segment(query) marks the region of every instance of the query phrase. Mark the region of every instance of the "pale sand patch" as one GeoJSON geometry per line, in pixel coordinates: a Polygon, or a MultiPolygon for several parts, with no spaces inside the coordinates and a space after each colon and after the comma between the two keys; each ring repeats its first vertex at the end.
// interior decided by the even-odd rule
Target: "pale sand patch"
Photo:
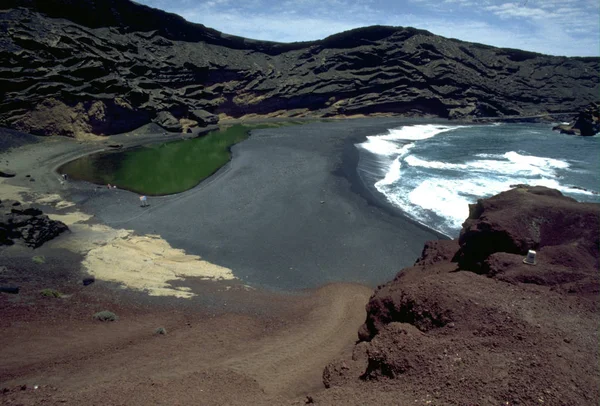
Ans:
{"type": "Polygon", "coordinates": [[[31,192],[28,188],[17,186],[12,185],[5,183],[5,178],[0,178],[0,200],[23,200],[23,194],[31,192]]]}
{"type": "MultiPolygon", "coordinates": [[[[119,283],[129,288],[146,291],[150,296],[171,296],[189,298],[196,295],[189,288],[172,286],[168,281],[177,280],[183,280],[187,277],[195,277],[214,280],[229,280],[234,279],[231,270],[208,262],[195,255],[188,255],[182,250],[171,247],[166,241],[155,235],[135,236],[130,230],[118,230],[116,236],[105,244],[91,249],[82,263],[89,273],[100,279],[119,283]]],[[[105,237],[110,232],[107,228],[96,230],[105,237]]]]}
{"type": "MultiPolygon", "coordinates": [[[[186,298],[195,296],[189,287],[173,287],[168,281],[183,280],[187,277],[195,277],[214,280],[230,280],[235,279],[231,270],[208,262],[195,255],[188,255],[182,250],[171,247],[167,242],[156,235],[135,236],[132,230],[116,229],[100,224],[89,225],[80,223],[89,220],[92,216],[79,211],[62,214],[48,214],[51,219],[62,221],[69,226],[71,232],[56,240],[49,242],[53,247],[64,248],[83,254],[85,258],[82,264],[88,271],[99,279],[118,283],[129,288],[146,291],[150,296],[172,296],[186,298]]],[[[57,194],[42,194],[32,193],[30,189],[4,183],[4,179],[0,179],[0,199],[7,199],[25,201],[25,194],[33,195],[34,202],[52,205],[57,208],[65,208],[74,206],[72,202],[65,201],[57,194]]]]}
{"type": "Polygon", "coordinates": [[[56,194],[47,194],[35,199],[35,203],[52,205],[58,209],[63,209],[75,206],[75,203],[63,200],[60,195],[56,194]]]}
{"type": "Polygon", "coordinates": [[[62,199],[60,195],[56,194],[42,194],[34,192],[29,188],[25,187],[12,185],[5,182],[6,179],[0,178],[0,200],[4,199],[11,200],[18,200],[27,203],[34,203],[50,205],[58,209],[63,209],[75,206],[76,204],[62,199]],[[26,194],[33,196],[31,202],[25,198],[26,194]]]}
{"type": "Polygon", "coordinates": [[[87,221],[94,216],[78,211],[69,213],[61,214],[48,214],[48,217],[53,220],[61,221],[70,227],[76,223],[87,221]]]}

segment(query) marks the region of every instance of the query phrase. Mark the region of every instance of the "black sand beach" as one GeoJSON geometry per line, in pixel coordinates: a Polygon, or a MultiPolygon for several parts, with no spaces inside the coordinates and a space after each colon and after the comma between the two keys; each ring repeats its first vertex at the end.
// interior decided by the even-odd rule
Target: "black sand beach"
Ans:
{"type": "Polygon", "coordinates": [[[138,196],[127,191],[70,187],[68,198],[109,226],[132,229],[139,233],[159,235],[175,247],[200,256],[208,261],[231,269],[236,276],[248,284],[273,289],[293,290],[316,287],[331,282],[354,282],[375,286],[393,277],[398,270],[413,263],[420,253],[425,241],[438,238],[435,233],[413,223],[362,185],[356,174],[356,152],[353,144],[360,141],[367,135],[377,134],[406,123],[406,119],[381,118],[349,120],[253,131],[249,139],[233,147],[233,160],[215,175],[192,190],[177,195],[149,198],[150,208],[140,208],[138,196]]]}

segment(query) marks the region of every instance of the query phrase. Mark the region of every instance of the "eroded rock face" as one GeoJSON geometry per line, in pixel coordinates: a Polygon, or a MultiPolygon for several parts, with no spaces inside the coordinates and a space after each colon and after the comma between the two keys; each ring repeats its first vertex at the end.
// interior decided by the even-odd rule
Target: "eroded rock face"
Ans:
{"type": "Polygon", "coordinates": [[[35,208],[22,206],[19,202],[8,200],[0,201],[0,245],[10,245],[14,244],[15,240],[23,240],[28,247],[37,248],[46,242],[54,238],[63,232],[68,230],[68,227],[62,222],[49,219],[48,216],[43,214],[41,210],[35,208]]]}
{"type": "Polygon", "coordinates": [[[391,388],[433,396],[432,402],[442,404],[467,404],[479,398],[482,404],[528,404],[540,399],[549,404],[585,403],[600,396],[596,382],[600,371],[585,360],[596,356],[600,278],[598,270],[600,258],[600,204],[578,203],[551,188],[520,186],[472,205],[459,240],[428,242],[414,266],[400,271],[394,280],[378,288],[367,304],[367,318],[359,333],[360,340],[351,359],[344,359],[326,366],[323,376],[326,387],[391,388]],[[528,249],[537,249],[536,265],[525,264],[523,260],[528,249]],[[566,384],[574,378],[580,386],[566,384]]]}
{"type": "Polygon", "coordinates": [[[123,0],[84,0],[76,3],[66,0],[7,0],[0,12],[0,87],[6,92],[0,103],[0,125],[41,135],[111,134],[131,130],[156,118],[159,113],[168,112],[177,120],[186,119],[212,124],[214,120],[196,120],[198,110],[235,117],[251,114],[287,116],[329,116],[380,113],[465,118],[481,116],[530,115],[548,112],[575,111],[595,99],[600,92],[599,59],[554,57],[522,51],[496,48],[438,37],[428,32],[411,28],[372,27],[344,32],[319,41],[289,44],[256,41],[225,35],[197,24],[188,23],[180,17],[123,0]]]}

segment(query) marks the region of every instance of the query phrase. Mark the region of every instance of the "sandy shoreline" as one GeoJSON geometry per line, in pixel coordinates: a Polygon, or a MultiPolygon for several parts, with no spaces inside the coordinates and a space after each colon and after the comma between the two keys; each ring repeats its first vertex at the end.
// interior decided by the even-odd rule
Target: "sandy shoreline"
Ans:
{"type": "Polygon", "coordinates": [[[398,119],[371,119],[307,124],[302,126],[255,130],[251,138],[233,147],[233,160],[212,177],[191,190],[175,195],[149,198],[150,208],[143,210],[138,207],[137,195],[125,191],[87,190],[79,185],[68,189],[68,198],[102,223],[114,227],[131,229],[140,234],[158,234],[173,246],[229,269],[245,283],[277,290],[313,288],[329,282],[353,282],[366,284],[373,287],[393,277],[398,270],[413,263],[420,253],[424,241],[438,238],[436,234],[408,220],[384,202],[375,203],[376,197],[365,200],[364,195],[354,193],[358,182],[355,169],[348,169],[354,164],[344,151],[347,145],[361,139],[364,135],[378,133],[401,123],[398,119]]]}
{"type": "MultiPolygon", "coordinates": [[[[299,126],[254,130],[251,138],[232,147],[233,160],[210,178],[191,190],[175,195],[149,198],[150,208],[140,209],[137,194],[122,190],[109,190],[84,182],[62,183],[55,171],[60,165],[79,156],[107,149],[110,142],[129,146],[178,139],[181,135],[166,135],[152,126],[106,140],[81,142],[65,138],[43,139],[40,143],[26,145],[3,154],[4,164],[18,173],[16,177],[5,181],[4,198],[18,198],[30,190],[37,196],[32,199],[55,217],[80,230],[82,235],[97,245],[99,239],[106,238],[106,246],[91,249],[76,242],[76,251],[87,251],[90,258],[84,261],[85,269],[101,278],[103,272],[94,272],[93,267],[107,270],[105,278],[119,283],[111,257],[122,250],[129,261],[130,277],[121,276],[121,282],[132,288],[147,290],[156,294],[167,286],[169,279],[181,279],[180,275],[230,279],[235,278],[252,286],[285,291],[313,288],[334,282],[360,283],[373,287],[392,278],[398,270],[413,263],[426,240],[437,239],[439,235],[406,218],[373,189],[363,184],[356,172],[358,152],[354,144],[363,140],[366,135],[384,133],[387,129],[410,123],[424,123],[424,119],[373,118],[311,123],[299,126]],[[165,248],[172,251],[167,257],[190,257],[179,261],[178,267],[152,283],[139,285],[140,271],[149,261],[153,263],[165,248]],[[185,263],[196,260],[203,271],[184,271],[185,263]],[[100,225],[116,231],[98,233],[100,225]],[[152,249],[142,248],[149,240],[154,242],[152,249]],[[7,195],[9,185],[18,195],[7,195]],[[88,219],[97,226],[93,229],[86,223],[88,219]]],[[[182,287],[170,292],[175,295],[189,295],[189,289],[182,287]]],[[[61,248],[71,244],[62,242],[61,248]]]]}
{"type": "MultiPolygon", "coordinates": [[[[54,170],[67,160],[106,148],[103,142],[84,142],[59,138],[22,146],[1,154],[2,166],[12,169],[17,175],[0,183],[0,199],[17,199],[41,208],[51,217],[66,222],[72,230],[34,250],[19,244],[3,248],[0,264],[0,283],[21,286],[20,295],[0,294],[3,335],[0,339],[0,387],[5,388],[4,401],[16,396],[21,403],[73,404],[95,404],[97,398],[112,404],[127,399],[129,404],[147,404],[148,399],[167,399],[184,391],[190,402],[204,404],[204,396],[209,396],[210,404],[277,403],[322,388],[321,378],[323,367],[351,348],[358,328],[365,318],[364,305],[373,290],[357,284],[324,284],[320,288],[291,294],[280,294],[256,289],[235,278],[229,269],[172,246],[165,238],[146,232],[135,224],[109,224],[104,217],[114,212],[112,204],[121,204],[133,213],[140,210],[136,195],[127,191],[98,189],[81,181],[62,185],[54,170]],[[120,316],[119,322],[102,326],[91,319],[91,314],[108,308],[120,316]],[[52,301],[38,294],[45,287],[63,292],[63,297],[52,301]],[[80,282],[86,274],[96,275],[96,283],[84,287],[80,282]],[[154,337],[152,333],[160,325],[170,332],[166,338],[154,337]],[[33,390],[11,391],[26,385],[33,390]],[[42,262],[31,261],[33,257],[41,258],[42,262]]],[[[165,140],[163,134],[138,136],[122,136],[118,142],[128,145],[165,140]]],[[[223,176],[232,172],[229,164],[218,176],[201,185],[200,189],[223,181],[223,176]]],[[[194,200],[184,194],[166,199],[194,200]]]]}

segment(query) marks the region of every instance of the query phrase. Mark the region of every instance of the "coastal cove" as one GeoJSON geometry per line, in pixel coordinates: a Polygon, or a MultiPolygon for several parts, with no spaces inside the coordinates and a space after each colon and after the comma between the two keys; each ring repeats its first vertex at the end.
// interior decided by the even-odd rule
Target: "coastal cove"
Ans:
{"type": "MultiPolygon", "coordinates": [[[[536,376],[538,362],[576,357],[584,388],[570,389],[569,397],[597,398],[594,369],[581,360],[595,353],[595,323],[584,297],[553,291],[547,286],[508,282],[466,271],[456,272],[456,263],[410,268],[417,256],[433,262],[446,255],[444,247],[458,246],[456,240],[435,241],[440,235],[411,219],[356,174],[361,158],[358,146],[373,137],[385,137],[394,129],[449,126],[447,120],[433,123],[429,119],[370,118],[257,130],[232,149],[233,159],[210,178],[184,193],[149,198],[150,207],[140,208],[137,194],[125,190],[104,188],[82,181],[63,182],[55,171],[63,162],[107,148],[104,141],[78,143],[68,138],[41,139],[2,154],[2,159],[17,175],[0,183],[0,199],[21,199],[41,208],[52,218],[68,222],[70,230],[35,250],[16,245],[4,249],[2,280],[21,284],[18,298],[0,294],[7,327],[1,343],[6,350],[1,369],[7,399],[52,399],[55,405],[72,398],[74,404],[94,404],[92,399],[115,404],[134,395],[132,404],[147,404],[147,398],[184,399],[185,404],[208,398],[212,404],[288,404],[291,398],[301,405],[314,396],[320,404],[339,404],[339,393],[357,400],[354,404],[412,404],[417,399],[467,399],[476,399],[489,392],[490,383],[474,380],[474,375],[490,377],[495,399],[505,399],[505,381],[494,378],[519,362],[526,367],[526,377],[536,376]],[[397,348],[391,330],[397,328],[413,347],[406,354],[458,369],[451,378],[431,376],[423,381],[421,370],[403,375],[402,388],[389,391],[391,379],[371,381],[366,389],[359,376],[378,373],[370,369],[371,349],[397,348]],[[388,314],[370,309],[392,288],[392,300],[385,295],[381,305],[408,297],[409,317],[441,301],[456,321],[428,333],[400,321],[385,325],[372,341],[356,343],[372,316],[388,314]],[[115,311],[120,320],[109,325],[90,319],[95,309],[115,311]],[[465,364],[436,356],[446,347],[466,360],[465,364]],[[65,294],[64,298],[41,298],[39,291],[50,286],[65,294]],[[505,335],[480,337],[482,322],[488,327],[492,331],[511,330],[505,335]],[[412,279],[388,282],[402,268],[412,279]],[[82,287],[81,277],[91,272],[96,282],[82,287]],[[157,335],[157,326],[162,326],[168,335],[157,335]],[[535,308],[536,318],[524,320],[535,308]],[[57,322],[54,314],[66,315],[57,322]],[[498,368],[497,356],[505,360],[498,368]],[[448,391],[448,384],[461,390],[448,391]],[[164,370],[174,371],[165,379],[164,370]]],[[[165,135],[147,127],[134,134],[123,134],[110,139],[126,147],[159,142],[165,135]]],[[[529,400],[532,384],[535,396],[547,387],[547,372],[540,383],[515,376],[508,383],[517,390],[508,397],[529,400]]],[[[574,372],[571,364],[552,364],[556,382],[574,372]]],[[[515,264],[524,268],[521,255],[512,255],[515,264]]],[[[552,399],[563,399],[565,392],[559,388],[552,399]]],[[[542,267],[524,270],[548,275],[542,267]]],[[[33,139],[23,134],[25,144],[33,139]]]]}
{"type": "MultiPolygon", "coordinates": [[[[445,143],[443,147],[434,144],[435,151],[447,148],[453,155],[455,148],[449,142],[464,138],[457,130],[444,132],[447,138],[421,136],[437,129],[465,127],[443,120],[384,118],[359,119],[309,123],[293,126],[254,129],[248,139],[231,147],[233,159],[213,175],[190,190],[168,196],[150,196],[148,208],[140,207],[138,194],[117,188],[109,190],[74,178],[63,187],[61,195],[101,223],[113,227],[131,230],[140,235],[158,235],[174,247],[231,270],[238,279],[252,286],[287,291],[318,287],[331,282],[354,282],[373,287],[393,277],[398,270],[413,263],[426,240],[448,238],[438,231],[437,223],[423,221],[410,210],[419,206],[401,207],[377,185],[391,169],[387,151],[379,157],[362,147],[368,142],[388,139],[393,131],[414,131],[416,135],[409,146],[415,151],[423,151],[423,145],[433,141],[445,143]]],[[[583,139],[557,134],[546,129],[547,125],[533,125],[550,144],[539,149],[546,152],[554,146],[553,142],[594,143],[596,138],[583,139]]],[[[502,129],[520,145],[527,141],[513,132],[517,128],[532,128],[509,124],[469,126],[470,130],[502,129]]],[[[138,140],[137,145],[153,145],[163,137],[149,133],[138,140]]],[[[416,182],[431,182],[421,176],[400,179],[397,188],[416,182]]],[[[433,191],[429,201],[448,205],[447,196],[433,191]]],[[[472,196],[459,207],[464,219],[468,203],[474,203],[478,196],[472,196]]],[[[576,172],[595,172],[581,161],[576,172]]],[[[505,184],[518,183],[519,172],[515,181],[503,173],[505,184]]],[[[133,146],[130,135],[124,135],[125,145],[133,146]]],[[[185,145],[198,139],[174,142],[185,145]]],[[[490,190],[483,196],[497,193],[490,185],[490,190]]],[[[590,192],[583,197],[599,199],[590,192]]],[[[458,167],[465,177],[469,172],[458,167]]],[[[493,173],[485,168],[478,173],[493,173]]],[[[412,168],[408,166],[402,169],[402,174],[412,168]]],[[[406,143],[401,136],[395,142],[406,143]]],[[[64,164],[56,160],[58,169],[64,164]]]]}
{"type": "Polygon", "coordinates": [[[411,264],[419,255],[424,241],[439,238],[438,234],[412,221],[384,201],[374,203],[356,192],[356,155],[343,152],[348,144],[398,125],[425,122],[420,119],[377,118],[333,121],[324,123],[310,123],[298,126],[253,130],[250,138],[232,147],[233,159],[215,174],[192,189],[175,195],[148,197],[149,208],[139,208],[138,195],[124,190],[100,188],[86,182],[72,181],[66,189],[66,198],[107,226],[131,229],[140,234],[158,234],[173,246],[231,270],[237,278],[253,286],[288,291],[317,287],[332,282],[352,282],[375,286],[391,277],[403,266],[411,264]]]}

